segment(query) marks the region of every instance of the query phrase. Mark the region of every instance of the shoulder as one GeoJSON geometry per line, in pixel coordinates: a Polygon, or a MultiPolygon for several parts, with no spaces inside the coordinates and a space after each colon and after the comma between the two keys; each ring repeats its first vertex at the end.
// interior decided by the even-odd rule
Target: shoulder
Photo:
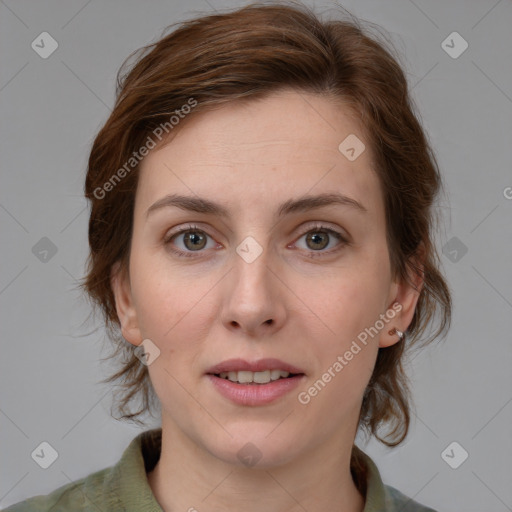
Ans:
{"type": "Polygon", "coordinates": [[[141,433],[133,439],[125,450],[120,460],[114,465],[92,473],[83,478],[61,486],[49,494],[34,496],[6,508],[3,512],[60,512],[141,510],[162,512],[152,492],[147,479],[147,473],[155,464],[160,454],[161,444],[161,427],[141,433]]]}
{"type": "Polygon", "coordinates": [[[423,505],[415,501],[402,493],[397,489],[388,485],[384,485],[384,491],[385,501],[387,508],[384,510],[394,510],[402,512],[438,512],[433,509],[423,505]]]}
{"type": "Polygon", "coordinates": [[[438,512],[433,509],[421,504],[405,495],[395,488],[389,485],[385,485],[382,479],[379,471],[376,465],[370,456],[354,445],[351,464],[353,470],[361,475],[357,480],[366,484],[365,489],[366,500],[364,512],[438,512]]]}
{"type": "Polygon", "coordinates": [[[59,512],[99,510],[119,510],[116,496],[109,488],[108,483],[112,476],[113,468],[107,468],[102,470],[95,472],[81,479],[62,486],[58,488],[46,495],[40,495],[34,496],[12,505],[2,511],[4,512],[59,512]]]}

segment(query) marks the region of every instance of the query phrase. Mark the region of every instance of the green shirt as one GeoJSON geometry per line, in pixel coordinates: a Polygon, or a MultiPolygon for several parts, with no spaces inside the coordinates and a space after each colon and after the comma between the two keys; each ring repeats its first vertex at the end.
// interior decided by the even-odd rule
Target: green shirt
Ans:
{"type": "MultiPolygon", "coordinates": [[[[147,474],[154,468],[160,456],[162,429],[158,428],[143,432],[133,439],[124,452],[120,460],[115,465],[93,473],[79,480],[64,485],[47,495],[41,495],[32,497],[8,507],[4,512],[50,512],[87,511],[96,512],[100,511],[159,512],[163,510],[159,505],[148,483],[147,474]]],[[[383,484],[378,470],[371,458],[354,445],[354,449],[366,472],[366,496],[364,512],[437,512],[432,509],[421,505],[401,493],[397,489],[383,484]]]]}

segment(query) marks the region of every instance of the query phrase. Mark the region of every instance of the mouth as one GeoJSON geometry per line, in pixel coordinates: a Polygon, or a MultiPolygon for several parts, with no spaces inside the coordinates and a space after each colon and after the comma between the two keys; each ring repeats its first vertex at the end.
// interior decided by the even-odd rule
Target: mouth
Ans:
{"type": "Polygon", "coordinates": [[[292,378],[298,376],[305,375],[302,373],[291,373],[287,371],[279,369],[267,370],[257,372],[247,371],[237,371],[221,372],[217,374],[209,374],[222,379],[226,379],[234,383],[245,384],[260,384],[262,385],[279,380],[292,378]]]}
{"type": "Polygon", "coordinates": [[[265,358],[250,362],[240,358],[223,361],[213,366],[207,370],[207,374],[216,376],[220,378],[227,379],[233,382],[266,384],[266,383],[277,380],[305,374],[303,370],[295,366],[276,358],[265,358]]]}
{"type": "Polygon", "coordinates": [[[206,374],[216,390],[223,396],[240,405],[264,405],[270,403],[287,394],[297,387],[306,375],[304,371],[297,367],[277,359],[271,359],[267,358],[252,362],[248,362],[241,359],[231,359],[218,364],[209,369],[206,374]]]}

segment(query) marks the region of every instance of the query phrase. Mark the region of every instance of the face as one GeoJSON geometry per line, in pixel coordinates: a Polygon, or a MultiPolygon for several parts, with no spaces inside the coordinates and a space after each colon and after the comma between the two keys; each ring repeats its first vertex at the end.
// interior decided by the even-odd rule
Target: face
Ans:
{"type": "Polygon", "coordinates": [[[151,152],[142,163],[136,199],[128,279],[112,278],[117,309],[125,339],[137,346],[144,342],[150,354],[160,352],[148,366],[151,381],[162,405],[162,425],[181,433],[204,452],[228,463],[241,464],[239,449],[251,442],[263,466],[282,464],[326,445],[331,447],[348,439],[352,446],[363,394],[374,367],[378,349],[398,342],[398,336],[387,333],[394,327],[403,331],[411,320],[418,294],[392,278],[386,239],[384,200],[364,133],[347,109],[322,96],[283,90],[261,100],[231,104],[188,120],[170,143],[151,152]],[[338,147],[352,133],[367,146],[356,158],[349,159],[338,147]],[[291,376],[267,383],[235,383],[218,375],[224,370],[232,380],[265,380],[280,375],[266,370],[288,370],[291,376]],[[237,369],[257,372],[236,374],[237,369]]]}

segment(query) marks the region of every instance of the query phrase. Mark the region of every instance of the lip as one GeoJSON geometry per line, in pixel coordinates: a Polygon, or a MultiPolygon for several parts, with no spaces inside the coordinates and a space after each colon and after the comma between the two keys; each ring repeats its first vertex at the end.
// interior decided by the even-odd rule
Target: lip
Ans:
{"type": "Polygon", "coordinates": [[[230,359],[213,366],[206,371],[207,374],[218,374],[222,372],[237,371],[247,371],[258,372],[268,370],[282,370],[287,371],[292,374],[304,374],[305,372],[301,369],[283,361],[275,358],[266,358],[251,362],[245,360],[240,358],[230,359]]]}
{"type": "Polygon", "coordinates": [[[306,376],[303,370],[295,366],[275,358],[265,358],[250,362],[240,358],[225,360],[213,366],[207,370],[206,376],[218,392],[226,398],[237,404],[247,406],[252,406],[265,405],[275,401],[290,392],[300,384],[306,376]],[[283,370],[295,375],[290,377],[270,382],[266,384],[243,384],[232,382],[217,376],[220,372],[239,371],[246,371],[259,372],[267,370],[283,370]]]}
{"type": "Polygon", "coordinates": [[[221,395],[239,405],[248,406],[256,406],[265,405],[275,401],[295,389],[306,376],[303,374],[294,376],[270,382],[266,384],[243,384],[232,382],[227,379],[220,378],[212,374],[205,375],[221,395]]]}

